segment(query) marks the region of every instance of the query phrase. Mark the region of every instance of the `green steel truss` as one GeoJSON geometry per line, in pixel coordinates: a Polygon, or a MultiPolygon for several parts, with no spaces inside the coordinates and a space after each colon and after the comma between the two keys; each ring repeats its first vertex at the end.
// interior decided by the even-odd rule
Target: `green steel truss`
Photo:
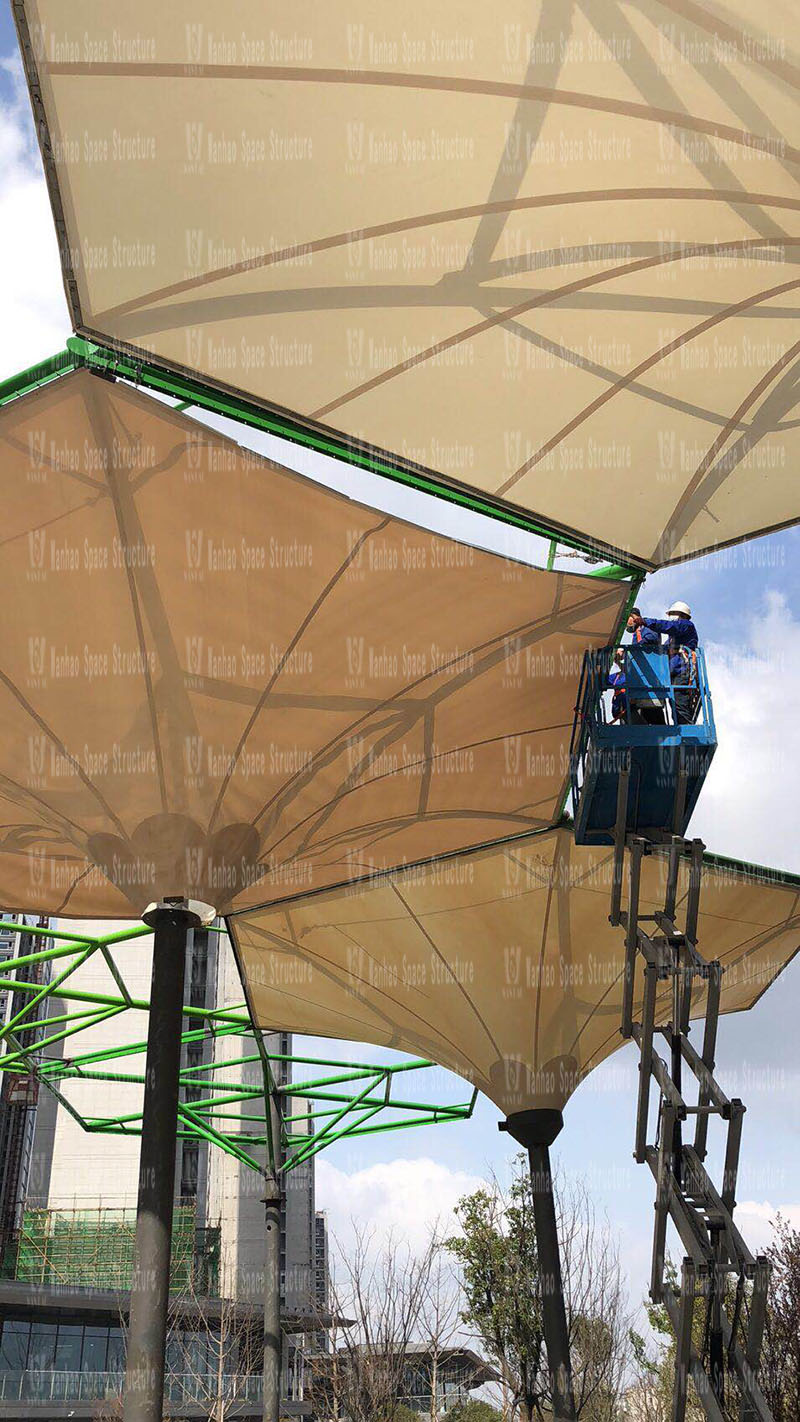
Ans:
{"type": "MultiPolygon", "coordinates": [[[[592,545],[587,538],[566,527],[557,526],[479,491],[449,483],[444,477],[348,439],[322,427],[316,427],[286,413],[273,411],[226,388],[209,385],[180,371],[147,362],[124,349],[105,346],[77,335],[67,339],[67,349],[0,383],[0,408],[78,368],[87,368],[119,378],[177,401],[177,409],[202,409],[294,443],[327,456],[549,540],[550,548],[547,566],[552,568],[557,546],[569,547],[595,563],[618,553],[602,545],[592,545]]],[[[653,565],[616,562],[593,570],[593,575],[615,579],[640,578],[653,565]]]]}
{"type": "MultiPolygon", "coordinates": [[[[214,1045],[220,1038],[235,1037],[243,1043],[239,1054],[181,1068],[178,1136],[211,1143],[253,1170],[265,1172],[258,1148],[273,1158],[267,1081],[271,1080],[282,1129],[278,1168],[286,1174],[335,1142],[387,1131],[466,1120],[471,1116],[478,1090],[460,1104],[440,1104],[397,1097],[392,1088],[403,1073],[427,1070],[435,1064],[422,1058],[383,1064],[269,1053],[244,1003],[227,1009],[184,1006],[183,1045],[214,1045]],[[279,1084],[286,1066],[325,1070],[325,1075],[279,1084]],[[232,1068],[252,1076],[253,1084],[226,1080],[232,1068]]],[[[142,1109],[118,1115],[85,1114],[64,1093],[68,1082],[83,1081],[95,1083],[98,1108],[102,1106],[104,1085],[144,1085],[144,1070],[114,1069],[124,1058],[145,1057],[149,1001],[130,994],[119,960],[121,950],[152,931],[142,924],[97,937],[0,920],[0,933],[25,932],[40,942],[33,951],[0,960],[0,994],[11,994],[12,1009],[0,1026],[0,1073],[9,1074],[14,1099],[32,1103],[39,1088],[45,1087],[89,1134],[141,1135],[142,1109]],[[88,1049],[91,1028],[137,1013],[142,1014],[142,1035],[132,1031],[130,1041],[88,1049]],[[81,985],[73,975],[92,959],[104,961],[110,983],[108,992],[81,985]],[[81,1034],[79,1054],[64,1056],[64,1043],[81,1034]]]]}

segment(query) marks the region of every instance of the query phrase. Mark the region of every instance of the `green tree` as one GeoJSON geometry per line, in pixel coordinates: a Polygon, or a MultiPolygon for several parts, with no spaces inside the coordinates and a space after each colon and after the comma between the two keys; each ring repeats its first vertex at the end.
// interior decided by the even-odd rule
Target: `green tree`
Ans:
{"type": "Polygon", "coordinates": [[[549,1396],[542,1319],[540,1279],[531,1194],[520,1173],[514,1180],[506,1201],[497,1190],[481,1189],[460,1201],[456,1210],[463,1234],[447,1240],[447,1246],[459,1262],[466,1304],[462,1321],[474,1328],[492,1358],[501,1366],[512,1381],[515,1405],[523,1407],[527,1422],[541,1417],[549,1396]]]}
{"type": "Polygon", "coordinates": [[[766,1253],[771,1265],[771,1273],[760,1376],[760,1383],[776,1422],[796,1422],[800,1415],[800,1231],[794,1230],[779,1213],[775,1222],[775,1235],[766,1253]]]}
{"type": "Polygon", "coordinates": [[[447,1422],[502,1422],[502,1413],[495,1407],[480,1399],[471,1399],[465,1402],[456,1404],[447,1414],[447,1422]]]}
{"type": "MultiPolygon", "coordinates": [[[[514,1408],[528,1422],[544,1422],[551,1417],[549,1372],[544,1341],[540,1279],[530,1178],[525,1157],[520,1157],[508,1192],[502,1192],[496,1182],[461,1200],[456,1210],[462,1233],[448,1240],[447,1246],[459,1262],[464,1299],[463,1322],[472,1328],[510,1386],[514,1408]]],[[[556,1191],[577,1414],[586,1422],[616,1422],[626,1363],[627,1324],[620,1267],[608,1229],[598,1229],[588,1193],[579,1185],[565,1191],[557,1184],[556,1191]]]]}

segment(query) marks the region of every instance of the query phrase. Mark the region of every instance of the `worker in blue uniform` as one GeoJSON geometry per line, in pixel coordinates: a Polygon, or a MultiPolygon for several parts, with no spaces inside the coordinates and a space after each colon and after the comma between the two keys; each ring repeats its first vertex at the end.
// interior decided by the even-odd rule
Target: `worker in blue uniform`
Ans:
{"type": "Polygon", "coordinates": [[[632,635],[632,644],[641,646],[646,650],[656,650],[660,644],[659,634],[647,624],[647,620],[643,619],[639,607],[634,607],[628,619],[626,628],[632,635]]]}
{"type": "Polygon", "coordinates": [[[696,703],[696,694],[697,680],[696,651],[699,639],[689,606],[684,601],[674,601],[668,610],[667,619],[643,618],[635,609],[629,622],[634,624],[633,629],[646,628],[654,634],[666,635],[672,686],[676,688],[674,693],[677,722],[686,724],[692,720],[696,703]]]}
{"type": "MultiPolygon", "coordinates": [[[[613,692],[611,707],[611,722],[622,723],[627,719],[626,679],[624,665],[624,649],[619,648],[614,656],[614,665],[609,673],[607,684],[613,692]]],[[[626,630],[632,634],[632,644],[654,652],[660,647],[660,639],[657,633],[644,626],[639,607],[634,607],[627,621],[626,630]]],[[[652,702],[631,701],[630,724],[664,724],[664,713],[662,707],[652,702]]]]}
{"type": "MultiPolygon", "coordinates": [[[[627,629],[632,635],[632,644],[646,651],[657,651],[661,645],[658,633],[645,625],[639,607],[634,607],[627,621],[627,629]]],[[[630,721],[635,725],[664,725],[665,717],[663,706],[654,700],[642,701],[631,701],[630,721]]]]}
{"type": "Polygon", "coordinates": [[[689,606],[684,601],[675,601],[670,606],[666,619],[643,618],[636,608],[629,619],[629,626],[633,623],[635,627],[640,627],[667,636],[669,642],[674,643],[676,648],[685,647],[692,652],[697,649],[699,639],[689,606]]]}
{"type": "Polygon", "coordinates": [[[624,722],[626,718],[627,698],[625,688],[625,673],[623,664],[624,654],[621,648],[614,655],[614,665],[608,674],[608,685],[613,691],[611,707],[611,722],[620,723],[624,722]]]}

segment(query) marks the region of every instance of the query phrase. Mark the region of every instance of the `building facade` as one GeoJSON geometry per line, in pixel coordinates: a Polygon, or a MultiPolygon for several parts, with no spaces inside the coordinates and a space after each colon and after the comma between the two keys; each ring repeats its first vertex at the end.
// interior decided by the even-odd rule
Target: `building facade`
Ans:
{"type": "MultiPolygon", "coordinates": [[[[4,1233],[0,1287],[0,1417],[96,1418],[99,1399],[118,1397],[124,1365],[124,1322],[132,1259],[138,1174],[139,1135],[88,1134],[61,1101],[44,1088],[36,1099],[13,1100],[12,1079],[4,1077],[0,1099],[0,1139],[8,1165],[0,1177],[0,1226],[4,1233]]],[[[178,1139],[173,1234],[173,1317],[168,1348],[170,1416],[201,1416],[221,1387],[244,1408],[240,1416],[260,1417],[261,1319],[265,1249],[262,1175],[202,1139],[178,1139]]],[[[313,1160],[283,1177],[281,1220],[281,1288],[285,1323],[284,1382],[287,1415],[308,1413],[304,1392],[304,1359],[321,1298],[327,1299],[327,1243],[316,1212],[313,1160]]],[[[226,936],[213,931],[195,930],[187,957],[185,1001],[194,1008],[242,1007],[242,989],[226,936]]],[[[203,1035],[185,1045],[183,1068],[200,1068],[214,1061],[216,1089],[262,1081],[255,1040],[235,1035],[203,1035]]],[[[80,1079],[61,1084],[82,1117],[123,1117],[141,1109],[141,1085],[123,1080],[112,1084],[80,1079]]],[[[92,1029],[91,1049],[131,1046],[115,1063],[119,1076],[143,1072],[147,1014],[130,1010],[92,1029]]],[[[152,947],[149,937],[121,944],[117,962],[130,995],[141,1000],[149,997],[152,947]]],[[[97,953],[69,978],[74,987],[103,991],[108,966],[97,953]]],[[[22,931],[0,943],[3,958],[29,951],[33,939],[22,931]]],[[[266,1039],[269,1052],[289,1058],[291,1035],[277,1031],[266,1039]]],[[[279,1086],[291,1083],[291,1062],[279,1059],[274,1069],[279,1086]]],[[[208,1089],[199,1070],[198,1085],[183,1089],[187,1105],[208,1089]]],[[[79,1036],[68,1039],[70,1052],[77,1056],[91,1045],[79,1036]]],[[[51,998],[42,1005],[51,1018],[64,1010],[59,999],[51,998]]],[[[15,1011],[14,993],[7,993],[2,1009],[6,1022],[15,1011]]],[[[302,1102],[293,1097],[292,1112],[302,1119],[302,1102]]],[[[246,1104],[240,1107],[242,1133],[247,1133],[246,1104]]],[[[102,932],[100,925],[86,925],[86,932],[102,932]]]]}

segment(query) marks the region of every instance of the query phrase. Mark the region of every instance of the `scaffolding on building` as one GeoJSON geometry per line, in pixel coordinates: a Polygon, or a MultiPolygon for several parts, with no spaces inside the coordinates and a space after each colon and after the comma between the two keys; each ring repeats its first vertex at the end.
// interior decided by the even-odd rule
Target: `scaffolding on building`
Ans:
{"type": "MultiPolygon", "coordinates": [[[[136,1208],[109,1207],[101,1205],[94,1209],[24,1207],[13,1249],[8,1249],[4,1269],[6,1276],[30,1284],[109,1291],[129,1292],[134,1259],[136,1208]]],[[[172,1229],[171,1290],[181,1292],[191,1289],[198,1294],[217,1295],[219,1282],[220,1227],[198,1227],[195,1200],[184,1200],[175,1206],[172,1229]]]]}

